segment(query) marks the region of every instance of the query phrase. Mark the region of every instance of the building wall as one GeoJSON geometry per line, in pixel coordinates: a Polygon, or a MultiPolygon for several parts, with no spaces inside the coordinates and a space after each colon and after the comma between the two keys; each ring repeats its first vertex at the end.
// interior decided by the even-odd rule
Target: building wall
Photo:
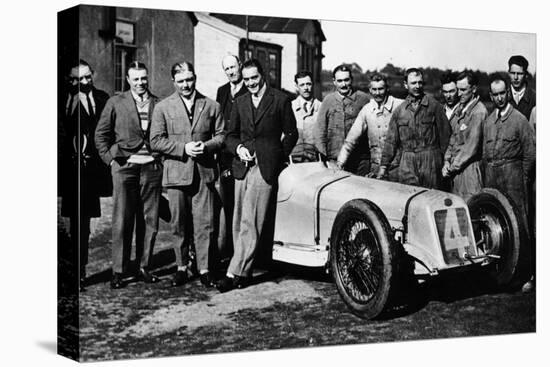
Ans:
{"type": "Polygon", "coordinates": [[[293,93],[295,92],[295,88],[294,77],[297,72],[298,58],[298,36],[294,34],[270,33],[258,32],[251,32],[250,35],[258,38],[262,38],[264,41],[280,45],[283,47],[281,53],[281,88],[293,93]]]}
{"type": "MultiPolygon", "coordinates": [[[[137,47],[135,53],[136,59],[145,63],[149,69],[149,81],[151,91],[161,98],[173,93],[173,87],[170,74],[171,65],[176,62],[184,60],[194,62],[194,28],[191,18],[187,12],[177,11],[116,7],[114,12],[117,19],[135,22],[135,43],[137,47]]],[[[108,23],[108,8],[101,6],[91,6],[85,5],[80,7],[80,23],[79,28],[80,38],[79,45],[81,57],[90,63],[96,72],[94,78],[95,85],[112,95],[114,91],[114,38],[101,36],[99,31],[105,28],[108,23]]]]}
{"type": "Polygon", "coordinates": [[[228,82],[227,78],[224,73],[221,64],[222,59],[228,54],[239,55],[239,44],[240,38],[215,27],[200,21],[195,28],[195,69],[197,76],[197,89],[206,96],[215,99],[218,87],[228,82]]]}

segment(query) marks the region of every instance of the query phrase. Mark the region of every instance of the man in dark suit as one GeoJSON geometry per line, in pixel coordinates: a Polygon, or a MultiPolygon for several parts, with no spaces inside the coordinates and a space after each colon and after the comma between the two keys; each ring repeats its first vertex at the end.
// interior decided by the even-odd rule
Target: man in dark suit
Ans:
{"type": "Polygon", "coordinates": [[[113,267],[113,275],[110,286],[114,289],[124,287],[123,275],[130,259],[132,239],[135,225],[136,239],[136,260],[141,262],[137,277],[147,283],[157,282],[158,278],[149,272],[156,235],[158,231],[159,211],[159,204],[161,193],[162,165],[159,158],[160,154],[151,151],[149,141],[150,123],[154,107],[158,99],[148,91],[148,70],[142,62],[131,62],[127,74],[127,81],[130,86],[130,90],[109,99],[100,118],[95,135],[97,149],[103,161],[110,166],[113,179],[112,249],[113,267]]]}
{"type": "Polygon", "coordinates": [[[151,149],[164,154],[164,171],[162,184],[167,190],[171,212],[171,223],[175,241],[174,248],[178,268],[172,280],[172,286],[179,286],[188,281],[187,266],[189,262],[189,247],[194,242],[201,283],[208,288],[214,286],[214,279],[209,270],[214,267],[209,254],[213,249],[212,243],[214,239],[214,212],[215,182],[218,176],[217,164],[214,155],[221,149],[224,138],[224,122],[219,104],[195,90],[196,76],[193,65],[189,62],[175,63],[171,69],[171,76],[174,83],[175,93],[158,103],[153,114],[151,130],[151,149]]]}
{"type": "Polygon", "coordinates": [[[69,76],[69,90],[60,114],[61,120],[60,144],[61,150],[60,172],[62,176],[59,183],[62,199],[61,215],[70,218],[70,235],[74,248],[79,248],[80,291],[85,290],[86,274],[86,266],[88,262],[88,246],[90,231],[90,219],[101,215],[99,198],[104,192],[100,189],[106,186],[103,181],[109,178],[96,150],[94,140],[94,133],[98,119],[109,97],[104,91],[97,89],[93,86],[93,71],[90,65],[84,60],[79,60],[78,64],[71,68],[69,76]]]}
{"type": "Polygon", "coordinates": [[[249,92],[235,100],[227,130],[226,149],[235,155],[232,166],[233,174],[235,178],[235,206],[233,224],[234,253],[226,275],[217,285],[221,293],[236,288],[245,287],[249,282],[252,271],[252,264],[269,205],[270,199],[276,190],[278,176],[298,139],[296,124],[289,97],[280,91],[266,86],[261,65],[256,59],[245,61],[242,68],[243,80],[249,92]]]}
{"type": "MultiPolygon", "coordinates": [[[[232,223],[234,204],[234,193],[235,181],[231,172],[231,167],[233,158],[233,154],[223,150],[218,155],[219,166],[220,172],[219,191],[221,203],[216,206],[215,214],[219,219],[218,248],[219,246],[221,256],[231,256],[231,251],[233,246],[232,235],[232,223]]],[[[230,119],[232,107],[236,98],[246,93],[247,91],[242,78],[241,67],[241,63],[238,57],[234,55],[226,55],[222,61],[222,67],[229,81],[225,84],[219,87],[217,91],[216,100],[220,105],[226,125],[230,119]]]]}

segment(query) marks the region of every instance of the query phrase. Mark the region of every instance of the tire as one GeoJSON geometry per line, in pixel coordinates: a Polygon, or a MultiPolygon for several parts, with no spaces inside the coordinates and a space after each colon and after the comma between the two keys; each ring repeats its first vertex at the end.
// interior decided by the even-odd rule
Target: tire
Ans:
{"type": "Polygon", "coordinates": [[[520,216],[517,208],[507,196],[496,189],[485,188],[480,192],[472,196],[468,201],[468,205],[473,226],[475,239],[478,244],[478,249],[484,253],[493,257],[489,266],[489,276],[496,286],[502,288],[509,288],[522,283],[528,275],[530,255],[527,230],[524,218],[520,216]]]}
{"type": "Polygon", "coordinates": [[[399,258],[397,248],[394,244],[390,225],[382,212],[377,206],[368,200],[357,199],[348,202],[339,210],[333,225],[330,242],[330,261],[332,273],[337,289],[344,302],[353,313],[361,318],[370,319],[376,318],[388,307],[396,288],[399,258]]]}

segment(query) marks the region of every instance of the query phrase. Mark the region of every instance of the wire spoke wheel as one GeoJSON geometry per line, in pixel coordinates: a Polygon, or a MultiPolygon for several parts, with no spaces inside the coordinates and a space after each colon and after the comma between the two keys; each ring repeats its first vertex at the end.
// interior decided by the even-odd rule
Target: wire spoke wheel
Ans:
{"type": "Polygon", "coordinates": [[[339,212],[335,220],[331,235],[331,265],[336,285],[340,295],[353,313],[361,317],[370,319],[379,315],[387,304],[397,271],[395,250],[392,241],[391,231],[387,220],[379,208],[369,201],[357,199],[346,203],[339,212]]]}
{"type": "Polygon", "coordinates": [[[339,268],[343,283],[352,297],[358,302],[365,302],[372,298],[379,285],[382,262],[379,244],[371,230],[364,221],[358,220],[350,220],[343,230],[342,237],[342,244],[338,247],[337,260],[341,265],[339,268]]]}

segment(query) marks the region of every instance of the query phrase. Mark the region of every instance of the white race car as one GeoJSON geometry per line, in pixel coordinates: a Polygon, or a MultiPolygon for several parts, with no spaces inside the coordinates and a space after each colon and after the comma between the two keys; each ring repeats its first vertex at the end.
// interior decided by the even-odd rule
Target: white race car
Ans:
{"type": "Polygon", "coordinates": [[[358,176],[331,167],[329,163],[322,161],[314,148],[305,146],[300,154],[291,156],[291,163],[280,173],[273,251],[273,260],[310,267],[326,267],[331,272],[340,295],[352,312],[360,317],[370,319],[376,317],[389,307],[401,280],[410,273],[418,278],[433,276],[453,269],[485,266],[497,286],[507,286],[523,274],[529,258],[526,228],[514,206],[507,196],[494,189],[484,189],[466,202],[460,197],[446,192],[358,176]]]}

